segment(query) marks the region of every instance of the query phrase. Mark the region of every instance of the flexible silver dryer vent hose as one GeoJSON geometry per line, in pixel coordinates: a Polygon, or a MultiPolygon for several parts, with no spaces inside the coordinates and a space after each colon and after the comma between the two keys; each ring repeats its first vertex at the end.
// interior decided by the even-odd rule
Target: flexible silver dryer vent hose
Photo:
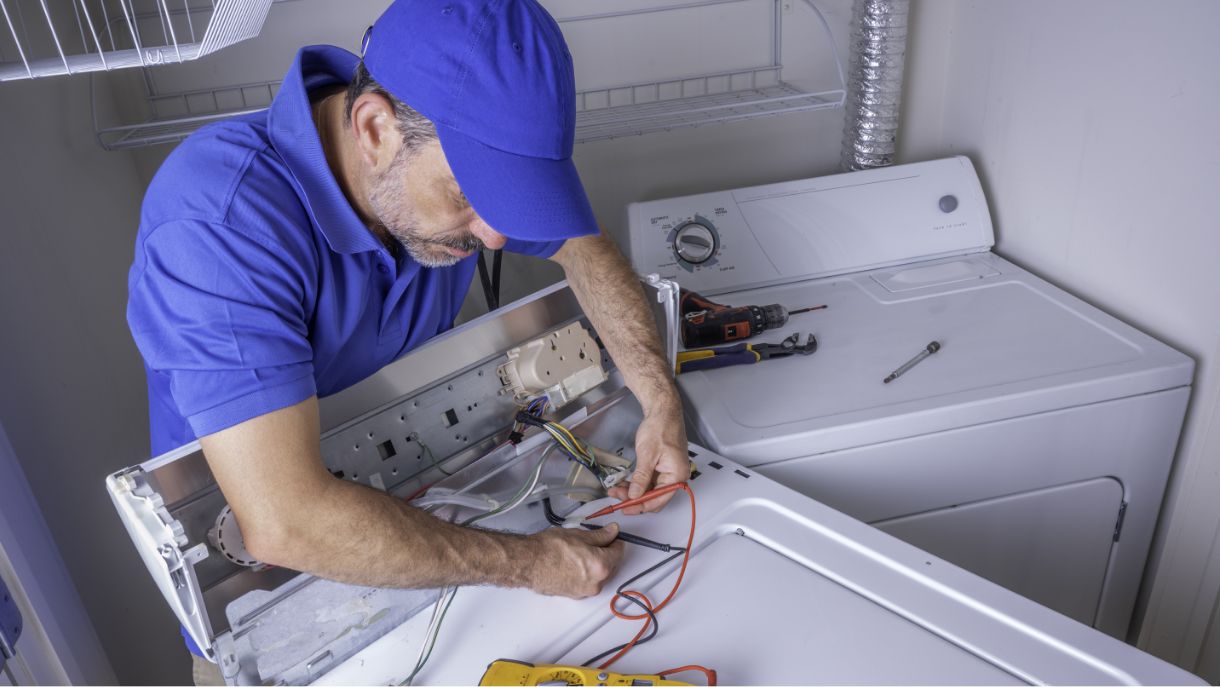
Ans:
{"type": "Polygon", "coordinates": [[[892,164],[895,154],[905,59],[909,0],[853,0],[850,64],[847,77],[847,96],[845,106],[845,126],[841,161],[844,171],[860,170],[892,164]]]}

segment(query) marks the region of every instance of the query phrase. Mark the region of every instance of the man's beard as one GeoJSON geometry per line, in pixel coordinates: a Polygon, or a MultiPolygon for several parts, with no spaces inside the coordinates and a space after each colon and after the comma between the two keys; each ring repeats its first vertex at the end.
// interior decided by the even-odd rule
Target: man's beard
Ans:
{"type": "Polygon", "coordinates": [[[417,218],[410,210],[402,180],[411,154],[404,146],[386,171],[372,181],[369,203],[381,227],[402,246],[411,258],[424,267],[435,268],[452,266],[464,259],[441,249],[445,247],[468,253],[484,248],[482,241],[468,232],[457,235],[434,237],[425,236],[417,226],[417,218]]]}

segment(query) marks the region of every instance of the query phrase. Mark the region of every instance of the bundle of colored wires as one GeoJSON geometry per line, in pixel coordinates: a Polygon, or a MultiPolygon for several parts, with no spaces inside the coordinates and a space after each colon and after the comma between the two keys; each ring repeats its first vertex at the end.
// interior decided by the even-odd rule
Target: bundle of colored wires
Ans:
{"type": "MultiPolygon", "coordinates": [[[[518,413],[524,413],[534,418],[538,419],[542,418],[549,404],[549,398],[546,396],[541,396],[530,400],[524,405],[518,405],[518,413]]],[[[515,444],[520,442],[523,438],[526,425],[519,417],[514,417],[514,421],[511,432],[508,440],[515,444]]]]}
{"type": "Polygon", "coordinates": [[[523,425],[537,427],[547,432],[566,454],[570,458],[589,470],[599,483],[606,477],[601,467],[597,462],[591,447],[565,427],[557,422],[547,421],[531,415],[526,410],[517,413],[517,421],[523,425]]]}

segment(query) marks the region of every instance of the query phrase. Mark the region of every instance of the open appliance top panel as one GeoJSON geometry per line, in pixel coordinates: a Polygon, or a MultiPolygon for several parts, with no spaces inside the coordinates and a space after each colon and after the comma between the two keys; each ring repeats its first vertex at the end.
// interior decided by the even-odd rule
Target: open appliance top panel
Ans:
{"type": "MultiPolygon", "coordinates": [[[[659,615],[660,633],[611,667],[618,672],[649,673],[694,662],[717,670],[722,684],[1069,684],[1198,683],[1196,677],[960,569],[701,448],[691,446],[701,473],[691,484],[698,500],[694,553],[675,599],[659,615]]],[[[629,544],[621,568],[600,595],[579,601],[493,588],[461,588],[450,607],[433,657],[416,681],[428,684],[474,684],[490,662],[500,658],[574,665],[633,637],[640,624],[611,617],[607,604],[616,586],[667,555],[629,544]]],[[[322,684],[396,683],[416,652],[428,618],[421,613],[323,677],[322,684]]],[[[662,542],[685,544],[690,521],[690,504],[682,492],[659,514],[617,518],[625,530],[662,542]]],[[[533,506],[485,522],[487,526],[529,531],[543,525],[541,509],[533,506]]],[[[632,586],[658,602],[672,587],[678,560],[632,586]]],[[[638,407],[628,397],[600,412],[617,418],[638,417],[638,407]]],[[[674,677],[699,681],[698,674],[674,677]]]]}

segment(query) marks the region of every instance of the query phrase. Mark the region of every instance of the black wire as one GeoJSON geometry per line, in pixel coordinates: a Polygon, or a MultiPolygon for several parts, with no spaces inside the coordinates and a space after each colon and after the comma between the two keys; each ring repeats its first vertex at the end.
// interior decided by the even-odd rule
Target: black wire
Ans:
{"type": "Polygon", "coordinates": [[[501,267],[503,255],[503,251],[499,249],[493,251],[493,263],[491,272],[492,292],[498,309],[500,303],[501,289],[501,267]]]}
{"type": "Polygon", "coordinates": [[[498,285],[493,285],[491,275],[489,275],[484,253],[480,251],[478,257],[478,268],[480,279],[489,311],[494,311],[499,307],[498,298],[498,285]]]}
{"type": "MultiPolygon", "coordinates": [[[[639,573],[623,583],[617,588],[615,596],[623,598],[635,604],[644,610],[650,620],[651,633],[636,642],[635,647],[654,639],[659,630],[659,624],[654,611],[650,609],[641,601],[633,597],[624,594],[625,588],[640,579],[666,565],[684,554],[687,549],[680,547],[673,547],[674,554],[667,557],[655,565],[639,573]]],[[[580,664],[586,667],[625,648],[631,642],[627,642],[612,648],[580,664]]]]}
{"type": "Polygon", "coordinates": [[[549,496],[543,499],[544,512],[548,523],[554,526],[561,526],[564,524],[565,520],[554,512],[549,496]]]}

